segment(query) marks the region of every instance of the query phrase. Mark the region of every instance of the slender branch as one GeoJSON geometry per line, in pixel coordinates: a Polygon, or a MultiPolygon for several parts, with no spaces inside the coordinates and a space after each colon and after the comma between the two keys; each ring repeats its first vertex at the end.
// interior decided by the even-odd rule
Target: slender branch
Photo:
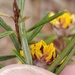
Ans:
{"type": "Polygon", "coordinates": [[[18,40],[21,47],[21,44],[19,31],[18,21],[18,19],[19,21],[20,11],[16,2],[16,0],[14,0],[13,6],[14,18],[15,26],[17,34],[18,40]]]}

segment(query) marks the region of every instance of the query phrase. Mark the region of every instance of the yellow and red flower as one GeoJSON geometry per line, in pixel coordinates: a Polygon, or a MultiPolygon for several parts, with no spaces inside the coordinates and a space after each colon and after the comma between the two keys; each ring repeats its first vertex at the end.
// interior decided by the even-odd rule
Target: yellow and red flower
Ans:
{"type": "MultiPolygon", "coordinates": [[[[72,15],[68,12],[65,13],[57,18],[51,21],[50,20],[50,24],[58,28],[66,29],[66,28],[70,27],[73,22],[75,19],[75,15],[73,13],[72,15]]],[[[56,13],[52,12],[49,16],[50,17],[54,15],[56,13]]]]}
{"type": "MultiPolygon", "coordinates": [[[[30,49],[33,60],[34,64],[37,65],[37,61],[40,65],[41,63],[42,65],[44,62],[45,66],[52,63],[55,59],[57,55],[56,52],[56,50],[53,43],[50,43],[48,46],[42,39],[40,42],[30,45],[30,49]],[[43,62],[43,63],[42,63],[42,62],[43,62]]],[[[24,58],[24,54],[22,50],[21,49],[20,53],[24,58]]]]}

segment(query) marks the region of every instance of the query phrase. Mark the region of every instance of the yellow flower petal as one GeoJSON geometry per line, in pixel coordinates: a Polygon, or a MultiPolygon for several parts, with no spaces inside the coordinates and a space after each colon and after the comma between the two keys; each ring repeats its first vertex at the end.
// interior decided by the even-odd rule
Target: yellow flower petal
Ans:
{"type": "MultiPolygon", "coordinates": [[[[65,29],[71,26],[72,22],[75,21],[75,15],[73,13],[72,15],[68,12],[65,13],[57,18],[51,21],[50,20],[50,24],[56,26],[58,28],[64,28],[65,29]]],[[[50,17],[54,15],[55,13],[52,12],[49,16],[50,17]]]]}
{"type": "Polygon", "coordinates": [[[44,46],[43,54],[46,55],[44,54],[48,54],[49,50],[48,52],[48,46],[44,46]]]}
{"type": "Polygon", "coordinates": [[[23,63],[19,61],[18,64],[22,64],[23,63]]]}
{"type": "Polygon", "coordinates": [[[20,50],[21,57],[22,55],[24,58],[24,54],[22,50],[20,50]]]}
{"type": "Polygon", "coordinates": [[[36,50],[35,54],[38,59],[39,59],[39,61],[42,56],[42,52],[40,50],[36,50]]]}
{"type": "Polygon", "coordinates": [[[56,53],[55,48],[52,42],[50,45],[44,46],[44,51],[43,49],[44,56],[46,54],[47,55],[45,59],[47,60],[45,61],[48,61],[53,57],[51,56],[56,57],[56,53]]]}

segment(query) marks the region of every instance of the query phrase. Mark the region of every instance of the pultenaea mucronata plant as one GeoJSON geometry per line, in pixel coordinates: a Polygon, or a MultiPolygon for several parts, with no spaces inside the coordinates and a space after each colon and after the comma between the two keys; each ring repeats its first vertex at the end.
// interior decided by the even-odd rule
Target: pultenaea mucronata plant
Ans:
{"type": "MultiPolygon", "coordinates": [[[[41,20],[41,21],[36,24],[32,27],[30,29],[26,30],[24,21],[29,18],[27,16],[23,17],[23,13],[25,0],[18,0],[18,6],[16,0],[14,0],[13,7],[14,16],[9,15],[2,13],[0,13],[1,17],[2,16],[8,17],[13,19],[15,24],[16,33],[14,33],[12,28],[4,22],[4,21],[0,16],[0,24],[7,32],[0,34],[1,39],[2,38],[8,35],[9,35],[11,39],[14,44],[16,50],[13,50],[14,55],[6,56],[0,56],[0,61],[6,60],[11,58],[16,57],[22,62],[20,63],[27,64],[41,66],[43,66],[41,65],[43,64],[39,65],[35,64],[38,62],[38,64],[41,62],[44,64],[46,69],[48,68],[49,71],[51,71],[55,72],[54,70],[57,68],[55,67],[59,65],[59,64],[65,57],[67,55],[66,59],[63,62],[58,68],[58,70],[56,70],[56,74],[57,73],[59,74],[61,71],[65,66],[71,58],[73,56],[74,52],[71,51],[75,49],[74,47],[75,41],[75,36],[73,36],[71,40],[70,40],[68,44],[58,56],[57,55],[56,49],[53,43],[48,44],[47,43],[48,40],[48,43],[51,42],[57,38],[51,39],[49,39],[45,40],[45,43],[44,40],[41,40],[40,42],[31,44],[34,37],[36,37],[37,34],[41,34],[39,33],[42,28],[45,24],[49,22],[53,25],[60,28],[60,27],[65,28],[66,28],[71,25],[67,25],[69,22],[69,14],[68,16],[67,11],[62,11],[56,14],[53,14],[52,16],[51,12],[47,13],[41,20]],[[65,23],[61,26],[57,24],[58,19],[59,19],[59,23],[62,23],[64,19],[63,20],[63,15],[67,16],[67,19],[65,23]],[[20,52],[21,50],[21,54],[20,56],[20,52]],[[33,32],[30,31],[34,30],[33,31],[33,32]],[[60,72],[59,70],[60,68],[60,72]]],[[[55,37],[53,36],[55,35],[51,36],[51,38],[55,37]]]]}

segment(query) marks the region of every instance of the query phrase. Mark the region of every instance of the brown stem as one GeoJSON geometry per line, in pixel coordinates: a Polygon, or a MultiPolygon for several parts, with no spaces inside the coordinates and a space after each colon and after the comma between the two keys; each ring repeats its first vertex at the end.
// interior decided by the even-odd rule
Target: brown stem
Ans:
{"type": "Polygon", "coordinates": [[[16,0],[14,0],[13,7],[14,17],[15,27],[17,34],[18,40],[21,47],[20,35],[19,32],[18,20],[19,20],[20,11],[17,4],[16,0]]]}

